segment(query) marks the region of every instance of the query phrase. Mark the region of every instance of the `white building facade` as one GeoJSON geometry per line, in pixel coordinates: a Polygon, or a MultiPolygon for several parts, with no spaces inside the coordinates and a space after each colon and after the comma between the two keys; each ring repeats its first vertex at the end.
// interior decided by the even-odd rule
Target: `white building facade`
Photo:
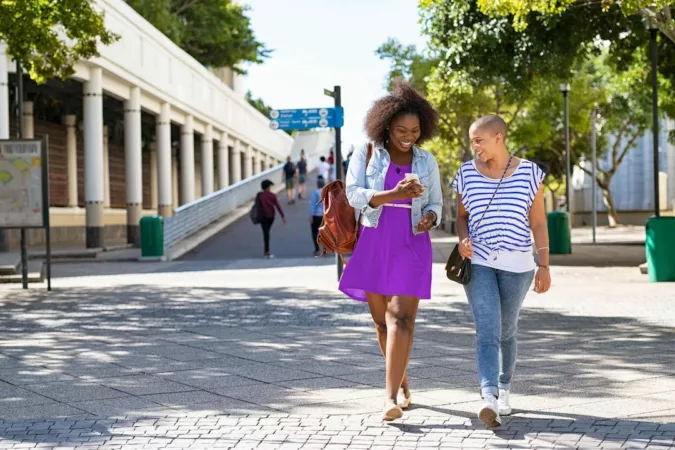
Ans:
{"type": "MultiPolygon", "coordinates": [[[[289,155],[293,141],[287,134],[269,129],[269,120],[247,103],[239,88],[235,91],[177,46],[121,0],[97,0],[97,5],[104,11],[106,26],[121,38],[109,47],[99,47],[100,57],[78,62],[72,79],[82,85],[82,117],[64,113],[62,130],[67,154],[53,165],[64,168],[67,184],[61,206],[50,209],[54,227],[86,227],[86,247],[96,248],[104,246],[105,227],[126,225],[128,242],[139,244],[138,222],[142,216],[152,214],[170,217],[175,208],[236,183],[282,162],[289,155]],[[123,105],[123,126],[111,131],[104,119],[103,98],[123,105]],[[117,156],[124,165],[123,171],[108,153],[108,138],[116,135],[122,136],[123,155],[117,156]],[[110,207],[111,183],[116,186],[124,185],[125,206],[110,207]],[[144,145],[142,133],[142,115],[155,117],[150,145],[144,145]],[[179,138],[172,138],[172,129],[180,128],[179,138]],[[83,185],[83,198],[78,198],[78,184],[83,185]],[[151,198],[149,207],[144,206],[143,196],[151,198]]],[[[8,90],[8,79],[15,71],[15,66],[0,46],[0,138],[10,138],[10,121],[14,114],[8,90]]],[[[25,100],[24,138],[36,137],[31,130],[33,103],[25,100]]]]}

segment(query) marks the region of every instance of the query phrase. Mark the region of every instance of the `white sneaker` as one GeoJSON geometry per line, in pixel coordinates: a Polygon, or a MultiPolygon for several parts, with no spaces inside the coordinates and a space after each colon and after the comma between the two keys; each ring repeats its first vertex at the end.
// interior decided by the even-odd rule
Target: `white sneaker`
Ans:
{"type": "Polygon", "coordinates": [[[510,390],[499,390],[498,408],[499,414],[505,416],[512,414],[512,408],[510,404],[510,390]]]}
{"type": "Polygon", "coordinates": [[[478,413],[478,417],[483,423],[489,427],[497,427],[501,425],[501,419],[499,414],[498,403],[497,398],[493,395],[486,395],[482,406],[478,413]]]}

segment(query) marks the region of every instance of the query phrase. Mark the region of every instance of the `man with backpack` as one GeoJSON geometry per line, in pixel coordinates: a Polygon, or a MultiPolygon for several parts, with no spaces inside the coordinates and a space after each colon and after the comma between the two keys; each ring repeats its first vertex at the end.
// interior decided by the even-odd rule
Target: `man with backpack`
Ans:
{"type": "Polygon", "coordinates": [[[286,224],[286,218],[276,195],[271,189],[274,183],[267,179],[261,182],[261,191],[256,196],[254,208],[251,213],[255,223],[260,223],[263,232],[264,248],[264,256],[269,259],[274,258],[274,255],[270,253],[270,231],[275,219],[276,211],[281,215],[283,223],[286,224]]]}
{"type": "Polygon", "coordinates": [[[286,191],[288,200],[288,204],[295,204],[295,189],[294,185],[296,173],[296,167],[293,163],[290,156],[288,156],[287,161],[283,168],[285,179],[286,191]]]}

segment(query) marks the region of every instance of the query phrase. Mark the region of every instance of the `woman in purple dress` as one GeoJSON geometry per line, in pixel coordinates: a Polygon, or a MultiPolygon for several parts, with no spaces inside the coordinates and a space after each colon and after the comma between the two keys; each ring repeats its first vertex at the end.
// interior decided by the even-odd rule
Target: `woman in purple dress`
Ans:
{"type": "Polygon", "coordinates": [[[437,133],[438,114],[424,98],[406,83],[397,83],[393,92],[375,102],[366,118],[365,129],[373,145],[370,153],[367,144],[353,153],[346,176],[347,194],[351,206],[355,208],[361,229],[357,245],[345,268],[339,287],[342,292],[358,301],[367,302],[376,327],[377,337],[386,365],[386,397],[383,415],[383,420],[391,420],[401,417],[404,409],[410,405],[411,395],[406,371],[412,347],[414,324],[419,300],[431,298],[432,247],[428,231],[440,223],[442,204],[439,170],[435,158],[417,145],[433,137],[437,133]],[[397,398],[401,389],[402,399],[397,398]]]}

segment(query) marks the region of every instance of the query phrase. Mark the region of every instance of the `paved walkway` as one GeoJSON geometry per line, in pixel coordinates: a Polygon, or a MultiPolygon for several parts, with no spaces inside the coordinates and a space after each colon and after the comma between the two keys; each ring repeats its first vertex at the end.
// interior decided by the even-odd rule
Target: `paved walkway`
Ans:
{"type": "MultiPolygon", "coordinates": [[[[583,258],[553,267],[553,288],[546,296],[528,295],[520,322],[520,353],[513,398],[514,413],[498,430],[487,429],[474,418],[478,404],[472,321],[462,288],[444,279],[443,262],[454,238],[436,232],[433,300],[422,303],[409,372],[414,404],[402,419],[386,425],[380,421],[385,370],[366,306],[344,298],[336,289],[334,259],[306,257],[312,253],[306,201],[287,206],[282,195],[281,200],[290,217],[287,225],[276,224],[273,245],[277,260],[260,258],[259,230],[243,220],[180,261],[166,263],[55,264],[54,292],[0,286],[0,448],[129,449],[190,448],[349,449],[460,448],[675,449],[675,367],[675,288],[673,284],[652,284],[634,267],[604,267],[619,260],[589,266],[583,258]]],[[[595,254],[607,246],[582,247],[595,254]]]]}
{"type": "MultiPolygon", "coordinates": [[[[289,205],[285,190],[278,194],[279,201],[287,217],[287,224],[284,225],[278,214],[271,230],[270,248],[275,257],[286,258],[306,257],[314,254],[309,217],[309,198],[316,187],[316,178],[311,175],[306,185],[306,198],[297,200],[295,204],[289,205]]],[[[262,231],[260,226],[254,226],[247,215],[187,254],[183,256],[182,260],[237,260],[260,257],[264,254],[262,231]]]]}
{"type": "Polygon", "coordinates": [[[443,279],[442,265],[435,265],[434,298],[421,306],[410,371],[415,406],[400,420],[386,425],[379,420],[383,394],[384,367],[365,306],[342,297],[336,289],[334,266],[309,258],[269,260],[257,259],[241,261],[182,261],[164,264],[118,263],[55,266],[54,292],[2,288],[0,296],[0,448],[334,448],[675,448],[675,361],[671,355],[675,334],[675,291],[672,284],[651,284],[633,268],[554,267],[554,287],[547,296],[528,295],[521,321],[519,366],[513,402],[516,412],[499,430],[488,430],[473,418],[478,405],[471,319],[461,288],[443,279]]]}

